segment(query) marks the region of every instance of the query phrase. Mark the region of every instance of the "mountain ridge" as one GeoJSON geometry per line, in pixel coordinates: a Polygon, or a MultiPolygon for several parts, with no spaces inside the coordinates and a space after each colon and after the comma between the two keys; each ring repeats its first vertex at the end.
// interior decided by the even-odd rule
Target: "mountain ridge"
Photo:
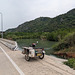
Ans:
{"type": "Polygon", "coordinates": [[[6,30],[6,32],[50,32],[63,28],[75,28],[75,8],[71,10],[64,14],[62,14],[53,18],[47,17],[40,17],[30,21],[24,23],[20,25],[16,28],[6,30]]]}

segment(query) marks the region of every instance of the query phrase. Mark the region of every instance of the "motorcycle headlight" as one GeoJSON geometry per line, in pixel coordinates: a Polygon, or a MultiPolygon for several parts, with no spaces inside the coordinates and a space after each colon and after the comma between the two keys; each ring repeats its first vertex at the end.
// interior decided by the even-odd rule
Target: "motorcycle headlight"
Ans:
{"type": "Polygon", "coordinates": [[[45,51],[42,52],[45,53],[45,51]]]}

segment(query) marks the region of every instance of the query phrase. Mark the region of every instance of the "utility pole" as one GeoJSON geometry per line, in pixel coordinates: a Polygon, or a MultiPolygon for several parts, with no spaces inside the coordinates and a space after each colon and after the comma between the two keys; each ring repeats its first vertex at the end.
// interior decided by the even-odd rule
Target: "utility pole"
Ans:
{"type": "Polygon", "coordinates": [[[1,17],[1,36],[3,39],[3,15],[0,11],[1,17]]]}

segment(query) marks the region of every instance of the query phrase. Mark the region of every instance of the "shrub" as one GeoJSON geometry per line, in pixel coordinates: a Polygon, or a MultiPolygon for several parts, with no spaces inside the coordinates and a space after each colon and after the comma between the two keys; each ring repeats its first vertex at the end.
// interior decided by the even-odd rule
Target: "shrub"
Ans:
{"type": "Polygon", "coordinates": [[[75,45],[75,33],[73,32],[74,33],[70,33],[65,36],[63,40],[62,40],[54,46],[53,47],[54,50],[60,50],[71,47],[71,46],[75,45]]]}

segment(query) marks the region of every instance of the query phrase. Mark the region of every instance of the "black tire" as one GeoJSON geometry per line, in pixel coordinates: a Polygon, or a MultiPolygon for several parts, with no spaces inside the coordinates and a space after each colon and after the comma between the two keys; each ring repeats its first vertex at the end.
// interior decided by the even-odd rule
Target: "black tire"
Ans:
{"type": "Polygon", "coordinates": [[[27,61],[31,60],[30,59],[29,55],[25,54],[25,60],[27,61]]]}
{"type": "Polygon", "coordinates": [[[44,53],[43,52],[41,56],[38,57],[41,59],[45,58],[44,57],[44,53]]]}

